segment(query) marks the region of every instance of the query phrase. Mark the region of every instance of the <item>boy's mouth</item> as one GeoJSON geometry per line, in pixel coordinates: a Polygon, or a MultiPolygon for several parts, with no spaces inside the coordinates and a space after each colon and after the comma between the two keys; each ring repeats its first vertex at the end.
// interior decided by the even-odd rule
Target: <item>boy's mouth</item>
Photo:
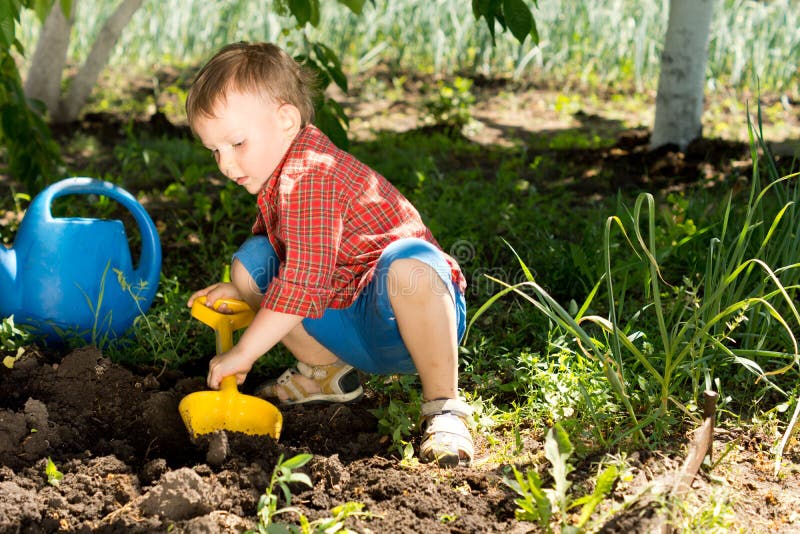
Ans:
{"type": "Polygon", "coordinates": [[[248,181],[249,177],[247,176],[243,176],[235,179],[236,183],[241,186],[242,185],[243,185],[248,181]]]}

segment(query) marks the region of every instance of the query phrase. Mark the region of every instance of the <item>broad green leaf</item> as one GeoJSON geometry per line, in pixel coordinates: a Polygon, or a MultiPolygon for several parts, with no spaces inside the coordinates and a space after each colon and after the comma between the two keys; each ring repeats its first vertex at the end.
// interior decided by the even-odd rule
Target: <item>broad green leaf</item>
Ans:
{"type": "Polygon", "coordinates": [[[14,34],[15,21],[19,19],[20,7],[18,2],[14,1],[10,2],[2,1],[0,4],[0,43],[4,49],[10,48],[15,39],[14,34]]]}
{"type": "Polygon", "coordinates": [[[365,1],[366,0],[337,0],[342,4],[349,8],[353,13],[357,15],[361,15],[365,1]]]}
{"type": "Polygon", "coordinates": [[[505,27],[505,23],[500,12],[501,0],[473,0],[472,6],[473,8],[473,13],[476,19],[484,18],[485,20],[491,36],[493,45],[496,43],[495,38],[495,19],[499,22],[504,29],[505,27]]]}
{"type": "Polygon", "coordinates": [[[538,45],[540,41],[538,30],[535,19],[533,17],[531,20],[531,29],[530,33],[532,38],[533,43],[538,45]]]}
{"type": "Polygon", "coordinates": [[[288,477],[288,481],[292,483],[300,483],[308,486],[313,488],[313,485],[309,477],[304,473],[293,473],[288,477]]]}
{"type": "Polygon", "coordinates": [[[606,468],[603,472],[598,475],[594,492],[595,495],[607,495],[612,489],[615,482],[619,475],[618,468],[613,465],[606,468]]]}
{"type": "Polygon", "coordinates": [[[529,486],[529,490],[534,498],[537,512],[539,516],[540,524],[547,525],[552,514],[552,506],[549,498],[542,488],[542,482],[537,473],[532,469],[527,472],[527,478],[529,486]]]}
{"type": "Polygon", "coordinates": [[[280,463],[282,467],[292,470],[300,467],[304,465],[310,461],[314,457],[310,454],[305,453],[301,453],[280,463]]]}
{"type": "Polygon", "coordinates": [[[290,11],[294,16],[298,22],[298,26],[303,26],[308,23],[311,17],[312,8],[311,5],[311,0],[288,0],[287,4],[290,11]]]}
{"type": "Polygon", "coordinates": [[[611,491],[615,482],[619,475],[617,467],[612,465],[608,467],[598,475],[594,491],[589,495],[587,495],[573,502],[570,507],[582,506],[580,515],[577,524],[578,528],[584,526],[588,521],[595,509],[611,491]]]}
{"type": "Polygon", "coordinates": [[[473,14],[476,19],[483,17],[488,17],[489,8],[489,4],[490,0],[472,0],[472,6],[473,14]]]}
{"type": "MultiPolygon", "coordinates": [[[[34,11],[38,19],[42,22],[44,22],[54,4],[52,0],[33,0],[31,7],[34,11]]],[[[69,13],[66,10],[65,13],[69,13]]]]}
{"type": "Polygon", "coordinates": [[[523,43],[527,36],[532,33],[533,25],[533,17],[529,9],[523,0],[503,0],[503,11],[507,25],[511,32],[520,43],[523,43]]]}
{"type": "Polygon", "coordinates": [[[355,514],[361,511],[365,506],[364,504],[360,502],[349,501],[334,507],[330,511],[336,516],[343,515],[347,516],[355,514]]]}
{"type": "Polygon", "coordinates": [[[328,73],[336,85],[340,87],[344,92],[348,92],[348,84],[347,79],[342,69],[340,60],[335,53],[328,47],[321,43],[317,42],[313,44],[313,49],[321,67],[328,73]]]}
{"type": "Polygon", "coordinates": [[[549,499],[542,487],[542,483],[537,472],[533,469],[526,470],[525,476],[512,465],[515,481],[506,480],[506,482],[520,497],[514,501],[519,507],[515,512],[515,516],[518,520],[531,521],[537,521],[540,525],[544,526],[548,525],[552,512],[551,504],[549,499]]]}
{"type": "Polygon", "coordinates": [[[320,9],[319,0],[310,0],[310,4],[311,8],[309,22],[314,27],[318,27],[320,20],[320,9]]]}
{"type": "Polygon", "coordinates": [[[567,432],[556,422],[555,425],[548,431],[545,441],[545,457],[552,463],[551,473],[554,479],[555,487],[555,492],[562,512],[566,507],[566,497],[570,484],[566,477],[573,468],[566,462],[573,451],[567,432]]]}
{"type": "MultiPolygon", "coordinates": [[[[327,103],[326,103],[333,115],[338,118],[343,125],[347,127],[349,126],[349,120],[346,113],[341,105],[336,101],[332,99],[328,99],[327,103]]],[[[402,413],[405,420],[409,421],[412,426],[414,422],[411,422],[410,417],[404,410],[402,413]]]]}
{"type": "Polygon", "coordinates": [[[68,18],[72,12],[73,2],[75,0],[60,0],[60,4],[62,11],[65,15],[68,18]]]}
{"type": "Polygon", "coordinates": [[[338,147],[345,150],[349,147],[349,140],[346,132],[339,119],[331,108],[330,99],[317,109],[317,115],[315,123],[333,142],[338,147]]]}

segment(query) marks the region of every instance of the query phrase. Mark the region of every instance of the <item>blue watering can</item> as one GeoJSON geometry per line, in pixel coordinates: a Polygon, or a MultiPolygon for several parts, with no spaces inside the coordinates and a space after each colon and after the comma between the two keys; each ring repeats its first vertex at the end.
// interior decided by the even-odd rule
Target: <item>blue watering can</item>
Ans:
{"type": "Polygon", "coordinates": [[[26,325],[52,343],[59,343],[68,335],[76,335],[88,342],[96,344],[122,335],[132,324],[137,315],[148,311],[158,287],[161,263],[161,245],[155,226],[145,210],[130,193],[112,183],[88,178],[69,178],[51,185],[36,196],[30,204],[20,225],[12,249],[0,245],[0,318],[13,315],[17,324],[26,325]],[[53,200],[63,195],[106,195],[132,212],[141,234],[141,251],[138,267],[134,269],[124,225],[121,221],[72,217],[53,217],[51,207],[53,200]]]}

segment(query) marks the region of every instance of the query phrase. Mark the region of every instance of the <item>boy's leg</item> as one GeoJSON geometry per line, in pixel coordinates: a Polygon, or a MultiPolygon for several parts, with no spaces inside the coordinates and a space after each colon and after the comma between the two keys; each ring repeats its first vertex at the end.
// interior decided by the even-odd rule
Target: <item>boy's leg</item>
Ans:
{"type": "Polygon", "coordinates": [[[254,310],[258,310],[263,299],[263,292],[260,291],[256,282],[247,269],[238,257],[234,257],[231,266],[231,281],[236,288],[243,300],[254,310]]]}
{"type": "Polygon", "coordinates": [[[360,398],[363,392],[357,370],[341,360],[329,350],[308,334],[301,323],[281,340],[298,361],[297,367],[286,370],[278,379],[269,381],[256,389],[254,394],[268,398],[276,398],[285,403],[328,402],[351,402],[360,398]]]}
{"type": "Polygon", "coordinates": [[[474,453],[473,443],[467,424],[472,409],[458,397],[458,348],[460,324],[464,310],[456,311],[457,305],[464,298],[459,294],[453,293],[445,280],[450,269],[444,270],[441,262],[431,263],[412,257],[400,257],[391,262],[388,273],[387,286],[390,300],[400,334],[420,377],[423,394],[423,402],[421,408],[423,439],[420,446],[420,460],[428,462],[435,462],[442,466],[469,465],[474,453]]]}
{"type": "Polygon", "coordinates": [[[390,265],[388,287],[390,300],[395,313],[399,331],[418,372],[422,386],[423,400],[454,399],[458,397],[457,381],[458,353],[458,338],[454,302],[449,290],[442,279],[429,265],[414,259],[397,259],[390,265]]]}
{"type": "MultiPolygon", "coordinates": [[[[248,239],[234,256],[231,266],[231,281],[243,299],[255,310],[259,309],[267,285],[277,273],[278,263],[271,246],[263,235],[248,239]]],[[[298,361],[312,368],[322,369],[340,367],[342,363],[339,358],[307,333],[301,323],[281,341],[298,361]]],[[[321,389],[320,382],[296,372],[291,378],[292,382],[310,395],[319,393],[321,389]]],[[[290,398],[288,389],[275,383],[273,392],[282,402],[290,398]]]]}

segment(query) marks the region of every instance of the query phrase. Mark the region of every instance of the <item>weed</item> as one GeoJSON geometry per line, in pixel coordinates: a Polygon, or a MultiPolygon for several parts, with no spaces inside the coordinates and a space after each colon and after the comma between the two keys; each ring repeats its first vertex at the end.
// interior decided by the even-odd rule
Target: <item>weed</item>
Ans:
{"type": "Polygon", "coordinates": [[[26,348],[32,338],[29,333],[15,324],[13,315],[3,318],[0,322],[0,354],[4,354],[3,363],[7,368],[13,368],[15,362],[24,355],[26,348]]]}
{"type": "Polygon", "coordinates": [[[3,225],[0,226],[0,246],[11,243],[11,237],[16,233],[25,211],[22,204],[24,202],[29,204],[31,200],[30,194],[16,192],[12,185],[11,190],[11,198],[13,201],[13,206],[8,213],[3,213],[6,211],[0,207],[0,217],[3,221],[3,225]]]}
{"type": "Polygon", "coordinates": [[[671,521],[676,531],[687,532],[698,532],[720,534],[731,532],[734,525],[734,516],[733,504],[728,488],[713,487],[709,496],[700,503],[685,501],[678,502],[671,521]]]}
{"type": "Polygon", "coordinates": [[[515,513],[517,520],[537,522],[547,532],[552,532],[551,520],[554,516],[559,518],[560,532],[581,532],[596,508],[610,492],[618,476],[618,469],[613,464],[597,474],[594,492],[573,500],[569,491],[571,484],[567,478],[573,467],[567,462],[573,451],[568,435],[557,422],[547,433],[545,441],[545,456],[552,466],[549,471],[553,479],[553,487],[545,488],[542,480],[534,469],[527,469],[524,475],[513,466],[511,468],[515,479],[504,478],[504,482],[520,496],[514,502],[519,506],[515,513]],[[570,524],[568,510],[580,507],[579,517],[574,524],[570,524]]]}
{"type": "Polygon", "coordinates": [[[425,124],[443,127],[446,131],[459,132],[472,120],[471,107],[474,103],[475,99],[471,92],[472,81],[466,78],[456,77],[452,86],[442,81],[438,82],[436,88],[437,92],[424,101],[426,113],[423,118],[425,124]]]}
{"type": "Polygon", "coordinates": [[[378,419],[378,434],[391,437],[393,450],[399,454],[402,460],[410,461],[414,453],[413,445],[410,439],[411,435],[417,430],[420,416],[419,394],[411,388],[408,392],[409,399],[406,401],[390,399],[388,405],[371,410],[372,414],[378,419]]]}
{"type": "Polygon", "coordinates": [[[203,336],[197,322],[189,320],[186,304],[188,293],[183,290],[179,281],[174,277],[168,278],[162,273],[158,291],[150,310],[145,314],[142,309],[134,321],[128,337],[117,339],[114,343],[110,343],[107,350],[112,361],[141,365],[157,363],[167,367],[176,368],[193,360],[203,358],[214,352],[214,346],[207,336],[203,336]]]}
{"type": "Polygon", "coordinates": [[[264,494],[260,497],[257,507],[259,534],[281,534],[285,533],[320,534],[337,532],[346,533],[354,532],[346,527],[344,523],[348,517],[359,516],[370,517],[369,512],[362,512],[364,504],[355,502],[347,502],[332,509],[332,517],[318,519],[311,521],[296,507],[291,506],[292,498],[290,484],[301,484],[312,487],[311,479],[305,474],[294,471],[306,464],[312,459],[312,454],[300,454],[284,461],[283,455],[280,456],[271,476],[270,482],[264,494]],[[279,514],[294,513],[299,517],[299,526],[290,524],[276,522],[274,518],[279,514]],[[286,503],[286,507],[278,508],[278,497],[274,492],[276,485],[281,489],[286,503]]]}

